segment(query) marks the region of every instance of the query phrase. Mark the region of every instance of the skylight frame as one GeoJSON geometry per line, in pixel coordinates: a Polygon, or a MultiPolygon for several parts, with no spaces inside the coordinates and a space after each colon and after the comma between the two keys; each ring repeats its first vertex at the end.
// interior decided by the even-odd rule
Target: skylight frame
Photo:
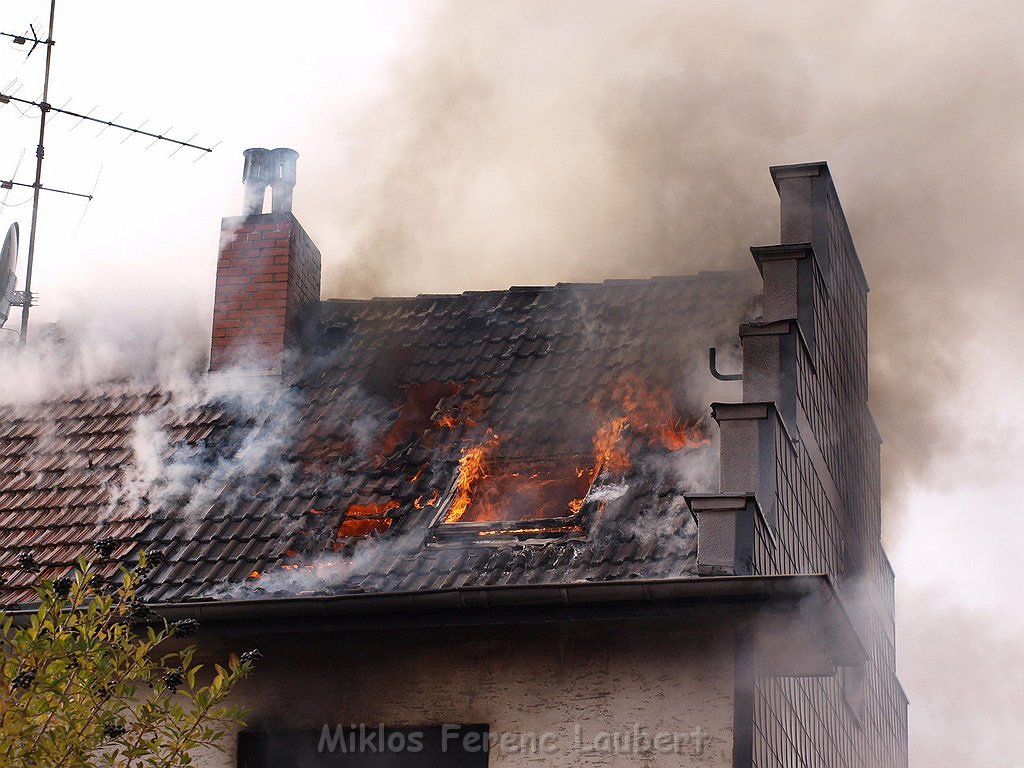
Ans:
{"type": "MultiPolygon", "coordinates": [[[[445,522],[458,490],[459,471],[456,466],[447,489],[437,503],[437,510],[429,525],[429,541],[435,542],[472,540],[481,543],[507,543],[511,540],[522,541],[545,541],[575,536],[585,536],[591,518],[599,503],[587,500],[594,487],[598,485],[602,476],[600,472],[591,480],[583,497],[583,503],[577,512],[562,516],[513,520],[445,522]]],[[[584,453],[563,456],[538,458],[535,462],[559,462],[567,465],[584,464],[590,457],[584,453]]],[[[527,462],[526,458],[515,461],[527,462]]]]}

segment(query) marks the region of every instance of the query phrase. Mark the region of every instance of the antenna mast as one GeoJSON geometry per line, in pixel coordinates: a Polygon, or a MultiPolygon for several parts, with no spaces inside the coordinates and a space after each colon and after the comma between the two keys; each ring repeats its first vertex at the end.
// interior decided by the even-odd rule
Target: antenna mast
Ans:
{"type": "MultiPolygon", "coordinates": [[[[50,5],[47,38],[45,42],[46,50],[42,99],[39,106],[40,112],[39,134],[36,152],[36,168],[33,189],[33,198],[24,290],[27,296],[31,296],[31,285],[40,195],[44,154],[44,139],[47,115],[49,110],[48,92],[53,44],[55,5],[56,0],[51,0],[50,5]]],[[[22,308],[19,343],[20,347],[26,345],[31,301],[27,301],[22,308]]]]}
{"type": "Polygon", "coordinates": [[[102,124],[105,130],[110,127],[128,132],[128,138],[135,134],[152,138],[151,146],[160,141],[178,145],[172,156],[182,149],[189,148],[205,153],[212,152],[212,148],[192,143],[196,134],[183,141],[166,135],[170,130],[160,133],[142,130],[142,125],[133,127],[113,121],[94,117],[89,113],[84,114],[51,105],[48,100],[52,50],[54,45],[53,35],[56,0],[50,0],[47,38],[42,41],[31,24],[32,36],[0,32],[0,36],[12,38],[13,42],[20,45],[32,42],[28,55],[32,54],[38,45],[46,45],[46,54],[42,95],[40,101],[19,98],[12,93],[0,93],[0,105],[15,102],[36,107],[40,110],[38,142],[36,149],[36,170],[33,184],[22,183],[14,180],[0,180],[0,189],[10,189],[14,186],[33,188],[31,219],[29,233],[24,292],[15,292],[23,297],[19,345],[24,346],[27,342],[27,337],[30,309],[32,302],[31,285],[36,239],[40,191],[50,191],[92,200],[92,194],[86,194],[42,186],[42,171],[45,152],[44,143],[47,115],[52,112],[78,118],[80,123],[86,121],[102,124]]]}

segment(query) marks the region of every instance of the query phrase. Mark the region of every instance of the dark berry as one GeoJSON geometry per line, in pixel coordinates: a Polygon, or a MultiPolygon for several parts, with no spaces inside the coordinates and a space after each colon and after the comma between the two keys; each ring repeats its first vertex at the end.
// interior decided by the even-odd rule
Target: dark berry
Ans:
{"type": "Polygon", "coordinates": [[[262,653],[257,649],[251,649],[242,653],[240,656],[241,661],[245,663],[254,664],[262,659],[262,653]]]}
{"type": "Polygon", "coordinates": [[[188,618],[173,622],[171,626],[174,635],[180,637],[188,637],[197,633],[200,627],[200,623],[197,619],[188,618]]]}
{"type": "Polygon", "coordinates": [[[117,545],[117,541],[110,537],[105,537],[94,542],[93,546],[97,553],[103,558],[110,558],[117,545]]]}
{"type": "Polygon", "coordinates": [[[101,684],[95,687],[93,691],[98,698],[103,701],[107,701],[113,694],[116,689],[116,683],[112,681],[111,683],[105,685],[101,684]]]}
{"type": "Polygon", "coordinates": [[[146,560],[149,567],[156,568],[166,561],[165,555],[163,551],[159,549],[146,550],[146,560]]]}
{"type": "Polygon", "coordinates": [[[175,693],[184,681],[184,676],[182,668],[175,668],[167,671],[163,676],[162,680],[165,686],[171,693],[175,693]]]}
{"type": "Polygon", "coordinates": [[[128,615],[133,622],[144,622],[149,621],[155,618],[155,614],[147,605],[136,599],[132,599],[128,604],[128,615]]]}
{"type": "Polygon", "coordinates": [[[136,599],[118,604],[116,611],[115,622],[130,625],[144,623],[154,620],[156,616],[155,612],[144,603],[136,599]]]}
{"type": "Polygon", "coordinates": [[[36,674],[34,670],[25,670],[18,673],[12,678],[11,684],[14,689],[26,689],[30,687],[35,680],[36,674]]]}
{"type": "Polygon", "coordinates": [[[37,572],[40,567],[30,552],[22,552],[18,555],[17,562],[20,569],[32,572],[37,572]]]}
{"type": "Polygon", "coordinates": [[[105,577],[99,574],[93,574],[90,578],[88,584],[94,590],[101,593],[107,585],[107,581],[105,577]]]}
{"type": "Polygon", "coordinates": [[[69,594],[73,585],[73,579],[69,576],[63,576],[53,580],[53,588],[56,595],[60,598],[66,598],[69,594]]]}
{"type": "Polygon", "coordinates": [[[110,722],[103,724],[103,734],[106,739],[115,739],[121,737],[126,732],[126,728],[122,725],[110,722]]]}

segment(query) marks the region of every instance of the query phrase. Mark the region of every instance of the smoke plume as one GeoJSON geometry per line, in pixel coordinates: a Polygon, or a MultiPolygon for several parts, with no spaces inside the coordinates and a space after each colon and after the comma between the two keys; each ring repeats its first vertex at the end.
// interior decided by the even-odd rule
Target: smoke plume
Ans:
{"type": "Polygon", "coordinates": [[[1014,168],[1022,159],[1015,145],[1021,114],[1016,92],[1024,56],[1015,33],[992,19],[1021,17],[1012,3],[991,2],[986,13],[954,3],[903,6],[898,13],[888,3],[764,3],[586,2],[441,3],[414,51],[396,65],[392,87],[371,111],[333,121],[354,151],[330,157],[304,182],[306,199],[334,198],[341,208],[313,215],[325,252],[345,256],[326,265],[325,294],[352,296],[434,292],[743,267],[750,263],[748,245],[777,242],[777,200],[766,170],[772,164],[826,159],[830,165],[871,285],[872,408],[884,431],[888,497],[909,478],[918,477],[953,439],[940,404],[959,380],[958,351],[974,336],[969,309],[980,300],[1008,299],[1020,269],[1012,254],[1022,235],[1014,168]]]}

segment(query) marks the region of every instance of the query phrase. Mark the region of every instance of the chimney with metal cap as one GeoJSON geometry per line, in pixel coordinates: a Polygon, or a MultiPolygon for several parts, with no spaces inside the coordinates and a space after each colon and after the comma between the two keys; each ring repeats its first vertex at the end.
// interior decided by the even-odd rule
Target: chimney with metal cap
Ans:
{"type": "Polygon", "coordinates": [[[217,271],[210,366],[211,371],[237,369],[272,374],[281,373],[318,321],[321,268],[320,253],[291,212],[298,152],[287,148],[251,148],[244,151],[243,183],[244,193],[242,216],[223,219],[217,271]],[[267,185],[272,189],[272,210],[263,214],[263,204],[267,185]]]}
{"type": "Polygon", "coordinates": [[[262,214],[266,187],[270,185],[272,192],[272,203],[271,212],[280,213],[290,213],[292,208],[292,195],[296,180],[296,169],[298,152],[289,148],[277,148],[270,150],[263,148],[252,148],[244,150],[243,181],[244,185],[243,216],[262,214]]]}
{"type": "Polygon", "coordinates": [[[244,151],[243,181],[244,185],[243,216],[262,214],[266,186],[269,184],[269,177],[268,162],[270,150],[262,148],[249,148],[244,151]]]}
{"type": "Polygon", "coordinates": [[[295,150],[287,148],[276,148],[270,152],[269,160],[270,170],[270,178],[269,182],[272,190],[272,212],[290,212],[292,208],[292,195],[296,180],[296,167],[298,154],[295,150]]]}

